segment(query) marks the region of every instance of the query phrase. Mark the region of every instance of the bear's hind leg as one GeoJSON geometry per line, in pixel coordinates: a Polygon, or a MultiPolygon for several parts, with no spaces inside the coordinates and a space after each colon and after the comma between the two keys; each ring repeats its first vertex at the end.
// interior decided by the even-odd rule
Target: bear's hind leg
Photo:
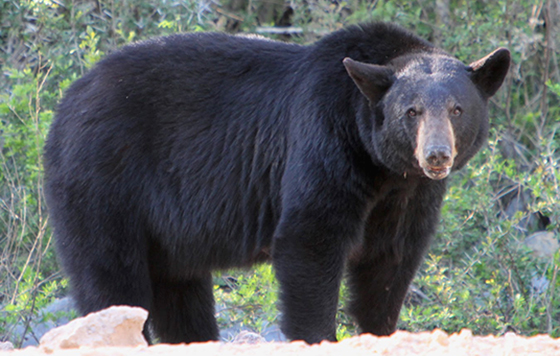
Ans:
{"type": "MultiPolygon", "coordinates": [[[[126,248],[135,244],[125,244],[125,248],[119,249],[100,248],[96,252],[95,247],[85,248],[83,253],[78,249],[82,246],[78,243],[64,247],[59,246],[58,250],[70,281],[72,295],[78,310],[84,316],[90,313],[102,310],[112,306],[121,305],[140,307],[148,311],[152,308],[152,290],[149,272],[143,260],[143,254],[140,249],[126,248]]],[[[144,335],[147,341],[151,343],[147,330],[144,327],[144,335]]],[[[97,241],[108,241],[108,239],[98,239],[97,241]]]]}
{"type": "Polygon", "coordinates": [[[123,305],[139,307],[149,311],[152,304],[152,285],[149,272],[144,233],[134,221],[128,221],[115,206],[108,204],[101,204],[94,199],[83,196],[67,189],[63,191],[51,193],[49,208],[53,225],[58,257],[69,279],[71,293],[81,316],[117,305],[123,305]],[[52,197],[54,193],[58,194],[56,198],[52,197]],[[63,197],[69,198],[63,201],[63,197]]]}
{"type": "Polygon", "coordinates": [[[214,307],[213,286],[211,274],[184,281],[157,280],[153,282],[154,299],[153,306],[149,319],[156,336],[164,343],[187,343],[214,340],[218,340],[219,332],[214,315],[214,307]]]}

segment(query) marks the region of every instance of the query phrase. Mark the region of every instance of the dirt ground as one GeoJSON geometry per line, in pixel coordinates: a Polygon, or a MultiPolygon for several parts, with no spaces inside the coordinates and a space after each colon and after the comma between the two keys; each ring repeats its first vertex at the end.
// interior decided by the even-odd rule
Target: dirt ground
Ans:
{"type": "Polygon", "coordinates": [[[390,337],[376,337],[369,335],[363,335],[347,339],[337,343],[324,342],[319,345],[308,345],[302,342],[282,343],[278,342],[236,343],[211,342],[186,345],[168,345],[162,344],[148,347],[144,346],[134,347],[110,347],[48,350],[44,348],[29,347],[25,349],[4,352],[0,352],[0,356],[33,356],[53,354],[65,356],[75,355],[94,356],[140,356],[159,355],[220,356],[241,355],[246,356],[277,355],[328,356],[341,355],[345,356],[386,355],[396,356],[403,355],[428,355],[432,356],[443,355],[461,356],[516,355],[560,355],[560,339],[553,339],[546,335],[540,335],[528,338],[509,333],[501,337],[489,336],[473,336],[471,332],[465,329],[461,333],[449,335],[442,331],[438,330],[422,333],[413,333],[398,331],[390,337]]]}

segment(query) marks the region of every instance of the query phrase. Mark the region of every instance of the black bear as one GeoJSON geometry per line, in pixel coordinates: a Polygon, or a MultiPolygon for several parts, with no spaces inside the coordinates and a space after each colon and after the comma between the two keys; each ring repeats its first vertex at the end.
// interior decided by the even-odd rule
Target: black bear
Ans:
{"type": "Polygon", "coordinates": [[[45,146],[46,196],[61,263],[68,276],[81,314],[118,304],[140,306],[150,311],[145,334],[169,343],[215,340],[220,336],[214,316],[211,271],[249,265],[271,259],[279,282],[283,332],[287,337],[312,343],[336,339],[335,315],[341,280],[346,271],[352,296],[349,308],[362,331],[384,336],[394,332],[404,296],[435,230],[449,172],[464,166],[486,140],[488,130],[487,101],[499,88],[509,68],[510,54],[503,47],[468,66],[400,27],[382,22],[345,27],[308,46],[216,33],[181,34],[133,44],[111,54],[69,88],[59,106],[45,146]]]}

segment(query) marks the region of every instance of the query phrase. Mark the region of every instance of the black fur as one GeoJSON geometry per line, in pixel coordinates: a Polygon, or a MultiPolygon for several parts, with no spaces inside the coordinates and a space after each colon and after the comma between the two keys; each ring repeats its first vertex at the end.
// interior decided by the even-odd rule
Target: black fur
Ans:
{"type": "MultiPolygon", "coordinates": [[[[266,40],[209,33],[176,35],[131,45],[107,57],[69,89],[59,107],[45,146],[46,194],[59,257],[68,276],[80,311],[84,314],[117,304],[138,305],[150,311],[150,325],[162,342],[186,342],[218,339],[210,271],[254,264],[271,258],[281,285],[282,330],[289,338],[315,342],[335,339],[335,315],[342,272],[347,267],[353,298],[349,307],[363,331],[383,335],[393,333],[405,293],[435,230],[446,181],[428,179],[415,161],[416,125],[412,119],[402,119],[403,99],[421,89],[413,85],[401,85],[397,73],[415,59],[447,58],[452,90],[463,91],[464,109],[479,106],[472,119],[454,125],[458,143],[456,168],[464,164],[480,147],[487,136],[486,96],[478,93],[504,79],[483,75],[482,84],[472,82],[473,71],[435,47],[394,25],[376,23],[350,27],[332,34],[307,47],[266,40]],[[378,99],[364,96],[343,65],[343,58],[381,66],[390,78],[385,79],[378,99]]],[[[433,92],[436,99],[447,94],[433,92]]]]}

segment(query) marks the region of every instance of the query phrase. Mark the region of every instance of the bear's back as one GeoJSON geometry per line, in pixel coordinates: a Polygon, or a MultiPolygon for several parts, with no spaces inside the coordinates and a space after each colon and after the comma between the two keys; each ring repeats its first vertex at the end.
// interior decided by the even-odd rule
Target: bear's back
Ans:
{"type": "Polygon", "coordinates": [[[324,145],[336,145],[334,136],[315,138],[314,134],[330,126],[329,120],[336,120],[335,131],[351,122],[352,102],[347,103],[349,90],[356,91],[342,64],[342,59],[347,56],[374,62],[388,60],[398,44],[394,37],[406,44],[406,51],[422,49],[427,43],[402,30],[381,23],[339,31],[310,46],[301,46],[260,39],[214,33],[181,34],[151,40],[127,46],[98,63],[90,72],[71,86],[60,105],[45,148],[45,165],[48,195],[64,195],[69,205],[84,200],[93,206],[104,206],[111,201],[115,213],[128,214],[122,220],[141,218],[151,234],[161,236],[167,246],[179,249],[177,256],[188,256],[188,250],[197,250],[197,243],[215,238],[218,251],[208,251],[209,263],[227,267],[234,250],[248,259],[263,246],[269,245],[281,210],[281,182],[291,146],[301,134],[310,135],[298,144],[316,141],[324,145]],[[178,243],[185,236],[192,236],[187,242],[178,243]]]}

